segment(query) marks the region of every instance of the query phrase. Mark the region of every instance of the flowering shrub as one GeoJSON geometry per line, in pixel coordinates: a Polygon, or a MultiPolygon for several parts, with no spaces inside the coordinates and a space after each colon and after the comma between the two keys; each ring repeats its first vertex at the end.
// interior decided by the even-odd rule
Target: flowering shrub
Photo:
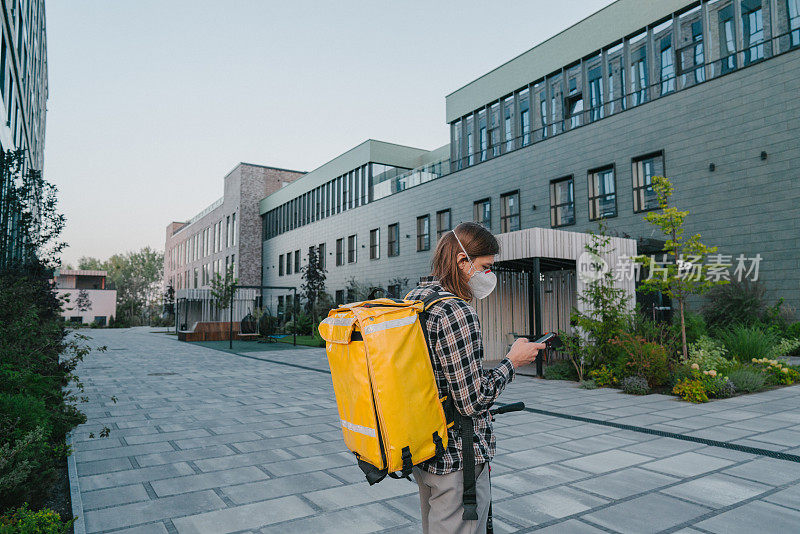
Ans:
{"type": "Polygon", "coordinates": [[[47,508],[37,511],[28,510],[27,503],[15,510],[11,511],[9,515],[4,515],[0,516],[0,534],[66,534],[72,531],[72,524],[75,520],[63,521],[58,513],[47,508]]]}
{"type": "Polygon", "coordinates": [[[679,396],[684,400],[694,403],[708,402],[708,397],[704,381],[698,378],[683,378],[674,387],[672,391],[675,395],[679,396]]]}
{"type": "Polygon", "coordinates": [[[726,356],[727,351],[721,343],[707,336],[701,336],[696,342],[689,345],[689,356],[688,363],[693,364],[697,364],[701,370],[719,370],[730,363],[726,356]]]}
{"type": "Polygon", "coordinates": [[[666,349],[660,344],[648,341],[644,338],[635,336],[631,334],[621,334],[610,341],[622,351],[624,362],[624,376],[639,376],[645,379],[651,387],[663,385],[670,380],[668,356],[666,349]]]}
{"type": "Polygon", "coordinates": [[[618,380],[611,369],[604,364],[598,369],[590,371],[589,375],[598,387],[604,387],[614,385],[618,383],[618,380]]]}
{"type": "Polygon", "coordinates": [[[790,385],[800,380],[800,374],[797,370],[784,365],[777,360],[764,358],[757,359],[753,357],[752,362],[756,368],[759,368],[766,378],[766,382],[772,384],[783,384],[790,385]]]}
{"type": "Polygon", "coordinates": [[[650,388],[647,382],[643,377],[637,376],[627,376],[621,382],[621,388],[625,393],[639,395],[644,395],[649,394],[650,388]]]}

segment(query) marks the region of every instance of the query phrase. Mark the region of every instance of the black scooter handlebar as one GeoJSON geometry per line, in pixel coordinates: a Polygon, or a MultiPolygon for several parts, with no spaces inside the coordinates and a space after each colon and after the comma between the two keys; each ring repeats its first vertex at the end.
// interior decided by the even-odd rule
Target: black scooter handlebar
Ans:
{"type": "Polygon", "coordinates": [[[525,406],[524,402],[517,402],[501,406],[494,409],[490,409],[490,413],[492,416],[500,414],[524,410],[525,406]]]}

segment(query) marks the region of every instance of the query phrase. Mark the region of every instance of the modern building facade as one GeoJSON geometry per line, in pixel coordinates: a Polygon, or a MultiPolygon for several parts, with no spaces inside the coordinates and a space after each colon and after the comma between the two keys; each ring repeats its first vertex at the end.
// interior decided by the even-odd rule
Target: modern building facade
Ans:
{"type": "Polygon", "coordinates": [[[259,213],[259,203],[262,198],[273,193],[302,176],[302,172],[245,163],[240,163],[224,177],[224,195],[187,222],[173,222],[167,226],[166,233],[164,263],[164,288],[171,286],[177,292],[188,289],[208,288],[215,274],[224,275],[229,265],[233,265],[234,275],[242,285],[259,284],[261,279],[261,250],[262,240],[259,213]]]}
{"type": "MultiPolygon", "coordinates": [[[[46,117],[46,103],[48,96],[48,77],[45,0],[0,0],[0,152],[20,151],[23,163],[17,173],[4,164],[0,166],[0,252],[0,266],[21,257],[23,246],[18,223],[20,214],[8,201],[16,182],[29,171],[41,171],[43,167],[46,117]]],[[[35,195],[26,202],[39,202],[35,195]]],[[[32,212],[37,213],[36,205],[30,207],[32,212]]]]}
{"type": "Polygon", "coordinates": [[[675,186],[672,204],[690,212],[685,234],[701,233],[703,242],[717,247],[733,278],[738,272],[765,282],[768,298],[783,297],[789,305],[800,309],[800,254],[798,250],[800,171],[800,0],[666,0],[658,2],[620,0],[445,97],[452,143],[433,152],[416,151],[417,164],[399,159],[410,149],[384,144],[381,154],[364,153],[352,160],[345,154],[262,201],[264,285],[302,285],[298,272],[310,247],[319,247],[326,259],[328,289],[342,303],[351,279],[398,295],[427,273],[436,238],[462,221],[477,220],[499,234],[542,228],[582,233],[595,229],[601,217],[613,235],[635,239],[639,253],[658,253],[664,240],[643,216],[657,208],[651,177],[665,174],[675,186]]]}
{"type": "Polygon", "coordinates": [[[64,303],[62,310],[62,317],[67,321],[74,323],[87,324],[94,323],[100,326],[106,326],[116,314],[116,300],[117,290],[107,287],[107,272],[100,270],[58,270],[55,276],[55,291],[57,295],[64,303]]]}

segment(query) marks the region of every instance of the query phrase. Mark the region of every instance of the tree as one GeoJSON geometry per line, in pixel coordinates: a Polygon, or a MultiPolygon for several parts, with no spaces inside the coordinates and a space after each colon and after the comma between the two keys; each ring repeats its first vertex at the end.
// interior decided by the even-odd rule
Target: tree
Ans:
{"type": "Polygon", "coordinates": [[[682,352],[684,361],[688,356],[685,321],[686,299],[693,294],[700,294],[717,285],[728,282],[723,279],[715,280],[708,274],[728,266],[718,263],[702,263],[708,255],[717,251],[717,247],[709,247],[700,242],[700,234],[696,234],[688,238],[684,238],[684,223],[689,213],[668,205],[674,189],[670,181],[664,176],[653,176],[651,183],[656,193],[660,210],[649,213],[643,218],[660,229],[667,239],[663,248],[663,262],[655,262],[652,256],[640,255],[636,257],[636,262],[647,268],[649,272],[649,277],[641,282],[640,290],[646,292],[660,291],[678,302],[679,306],[682,352]],[[653,277],[654,272],[660,273],[660,277],[653,277]]]}
{"type": "Polygon", "coordinates": [[[580,338],[570,338],[567,350],[581,380],[584,363],[584,355],[588,355],[593,365],[600,364],[599,359],[611,353],[611,339],[625,329],[630,317],[627,304],[628,295],[624,289],[615,286],[612,270],[603,268],[602,255],[613,252],[614,248],[610,247],[611,238],[607,234],[605,225],[601,219],[598,224],[598,233],[592,232],[590,241],[586,243],[585,248],[593,276],[587,283],[585,290],[576,298],[585,304],[585,311],[572,310],[570,321],[587,335],[585,350],[579,350],[580,338]]]}
{"type": "Polygon", "coordinates": [[[92,303],[88,293],[85,289],[80,289],[75,303],[75,307],[80,311],[84,312],[92,310],[92,303]]]}
{"type": "Polygon", "coordinates": [[[234,269],[233,264],[230,264],[225,271],[224,277],[219,273],[215,273],[211,281],[211,294],[214,300],[215,307],[219,310],[225,310],[229,307],[233,296],[234,286],[238,283],[238,279],[234,277],[234,269]]]}
{"type": "Polygon", "coordinates": [[[168,316],[173,316],[174,312],[175,291],[172,285],[168,285],[163,295],[163,314],[166,314],[168,316]]]}
{"type": "Polygon", "coordinates": [[[302,277],[303,283],[301,287],[302,294],[306,300],[306,311],[311,314],[312,320],[315,325],[319,322],[318,308],[317,305],[325,291],[326,270],[322,267],[318,252],[317,247],[309,248],[307,264],[301,268],[302,277]]]}

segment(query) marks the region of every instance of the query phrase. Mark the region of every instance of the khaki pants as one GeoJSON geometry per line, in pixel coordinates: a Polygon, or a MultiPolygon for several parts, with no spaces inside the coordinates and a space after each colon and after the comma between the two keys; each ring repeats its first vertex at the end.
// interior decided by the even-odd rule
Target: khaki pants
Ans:
{"type": "Polygon", "coordinates": [[[419,486],[419,492],[423,530],[423,534],[485,534],[489,508],[491,500],[489,477],[489,470],[486,463],[475,465],[478,520],[462,520],[463,502],[463,470],[443,475],[432,474],[417,467],[413,467],[413,475],[419,486]]]}

